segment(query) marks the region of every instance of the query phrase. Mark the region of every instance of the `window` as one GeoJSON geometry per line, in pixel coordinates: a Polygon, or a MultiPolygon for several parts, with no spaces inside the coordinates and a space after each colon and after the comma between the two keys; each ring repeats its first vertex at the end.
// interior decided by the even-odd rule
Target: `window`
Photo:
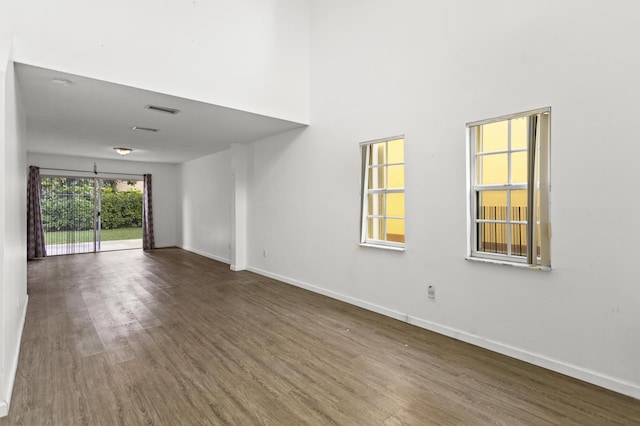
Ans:
{"type": "Polygon", "coordinates": [[[469,153],[468,159],[469,205],[469,245],[468,254],[470,258],[484,259],[546,267],[550,267],[549,182],[549,160],[550,108],[536,110],[467,124],[469,153]]]}
{"type": "Polygon", "coordinates": [[[361,244],[400,249],[404,248],[405,236],[404,186],[404,136],[361,143],[362,155],[362,197],[361,244]]]}

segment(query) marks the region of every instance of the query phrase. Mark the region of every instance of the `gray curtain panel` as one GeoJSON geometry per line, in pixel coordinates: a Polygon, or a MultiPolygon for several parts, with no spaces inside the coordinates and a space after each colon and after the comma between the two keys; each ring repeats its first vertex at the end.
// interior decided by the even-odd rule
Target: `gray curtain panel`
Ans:
{"type": "Polygon", "coordinates": [[[155,249],[155,246],[153,224],[152,197],[152,174],[144,174],[144,189],[143,212],[143,250],[155,249]]]}
{"type": "Polygon", "coordinates": [[[41,203],[41,190],[39,168],[35,166],[29,166],[29,176],[27,192],[27,258],[30,259],[45,257],[46,253],[45,240],[42,220],[41,203]]]}

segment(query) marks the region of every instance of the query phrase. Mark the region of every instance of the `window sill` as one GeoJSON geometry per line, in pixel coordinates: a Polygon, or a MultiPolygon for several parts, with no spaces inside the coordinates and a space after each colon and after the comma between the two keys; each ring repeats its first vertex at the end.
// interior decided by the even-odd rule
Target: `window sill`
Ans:
{"type": "Polygon", "coordinates": [[[390,246],[384,245],[380,245],[368,243],[359,243],[358,245],[362,247],[367,247],[380,249],[393,251],[404,252],[406,247],[390,246]]]}
{"type": "Polygon", "coordinates": [[[530,265],[525,263],[511,262],[507,261],[474,257],[466,256],[465,260],[476,262],[502,265],[525,269],[534,270],[547,271],[551,271],[551,266],[530,265]]]}

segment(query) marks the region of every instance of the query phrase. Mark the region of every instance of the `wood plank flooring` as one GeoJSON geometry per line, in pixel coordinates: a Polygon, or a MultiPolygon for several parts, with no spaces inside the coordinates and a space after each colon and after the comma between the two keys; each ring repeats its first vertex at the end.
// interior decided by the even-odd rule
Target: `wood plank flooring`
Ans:
{"type": "Polygon", "coordinates": [[[10,416],[0,419],[0,425],[386,425],[589,425],[640,424],[640,401],[627,397],[248,272],[231,272],[227,265],[178,249],[164,249],[147,252],[129,251],[54,257],[28,263],[28,286],[30,298],[10,416]]]}

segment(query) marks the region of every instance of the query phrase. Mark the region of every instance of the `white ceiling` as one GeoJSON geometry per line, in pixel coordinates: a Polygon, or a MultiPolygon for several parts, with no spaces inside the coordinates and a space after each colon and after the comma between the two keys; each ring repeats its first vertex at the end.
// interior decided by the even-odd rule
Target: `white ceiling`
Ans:
{"type": "Polygon", "coordinates": [[[16,64],[16,72],[27,117],[27,148],[28,152],[133,161],[179,163],[228,149],[232,143],[247,143],[272,135],[303,126],[302,124],[273,118],[149,91],[23,64],[16,64]],[[175,115],[146,109],[147,104],[178,109],[179,113],[175,115]],[[132,148],[133,152],[124,158],[112,149],[119,146],[132,148]],[[154,133],[130,129],[134,126],[156,128],[160,130],[154,133]],[[69,80],[69,85],[53,84],[52,79],[69,80]]]}

